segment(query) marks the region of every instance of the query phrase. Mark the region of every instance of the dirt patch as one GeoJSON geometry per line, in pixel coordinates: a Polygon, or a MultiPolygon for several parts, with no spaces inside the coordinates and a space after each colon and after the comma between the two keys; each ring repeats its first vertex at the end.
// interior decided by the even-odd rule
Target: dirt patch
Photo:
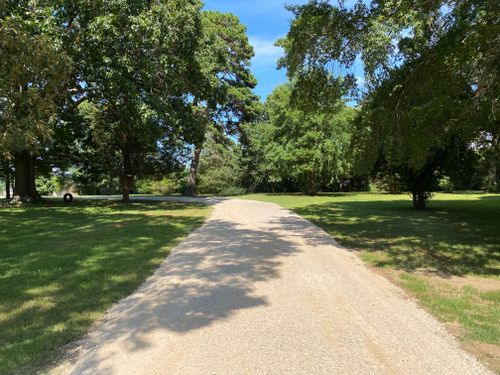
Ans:
{"type": "Polygon", "coordinates": [[[461,344],[466,350],[470,352],[478,358],[484,364],[488,366],[490,370],[497,374],[500,374],[500,347],[496,345],[486,343],[472,342],[465,342],[461,344]]]}
{"type": "Polygon", "coordinates": [[[447,283],[452,286],[461,289],[465,286],[467,287],[471,287],[479,291],[489,291],[500,290],[500,278],[491,278],[472,276],[467,276],[461,277],[448,275],[430,270],[418,270],[413,273],[419,276],[424,276],[427,280],[447,283]]]}
{"type": "MultiPolygon", "coordinates": [[[[500,289],[500,280],[495,278],[486,278],[470,276],[463,277],[451,276],[428,270],[418,270],[410,273],[412,274],[421,277],[427,282],[439,289],[441,293],[459,293],[465,287],[471,287],[481,292],[495,291],[500,289]]],[[[476,357],[492,371],[496,374],[500,375],[500,346],[491,344],[474,341],[465,341],[463,338],[463,330],[458,322],[445,322],[444,325],[449,332],[459,339],[461,347],[476,357]]],[[[401,275],[409,272],[386,268],[381,268],[367,264],[372,271],[383,276],[396,285],[402,286],[401,275]]],[[[403,290],[408,299],[414,299],[411,293],[405,289],[403,290]]]]}

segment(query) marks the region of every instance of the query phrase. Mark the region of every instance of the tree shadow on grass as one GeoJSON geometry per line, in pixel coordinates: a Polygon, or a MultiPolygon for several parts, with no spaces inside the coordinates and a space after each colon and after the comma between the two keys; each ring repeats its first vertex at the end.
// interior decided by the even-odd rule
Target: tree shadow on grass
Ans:
{"type": "Polygon", "coordinates": [[[117,301],[132,292],[167,256],[170,248],[204,221],[204,215],[181,210],[200,208],[198,204],[170,203],[136,203],[129,205],[106,202],[83,202],[71,206],[48,202],[28,207],[8,207],[0,211],[0,317],[0,373],[32,373],[35,366],[48,361],[58,348],[82,335],[99,315],[117,301]]]}
{"type": "MultiPolygon", "coordinates": [[[[0,236],[0,243],[9,244],[5,251],[0,251],[0,293],[2,297],[0,312],[9,314],[0,323],[0,371],[16,369],[23,373],[31,373],[36,365],[47,363],[60,347],[82,336],[96,319],[115,302],[128,295],[113,311],[113,318],[101,323],[92,342],[101,342],[125,338],[130,352],[144,350],[152,344],[147,334],[157,330],[180,333],[196,330],[228,318],[238,311],[268,304],[266,297],[255,293],[255,283],[279,277],[279,269],[282,259],[299,251],[295,244],[279,239],[283,225],[277,223],[271,230],[249,229],[221,220],[212,220],[188,237],[183,245],[183,250],[172,254],[167,263],[135,293],[130,295],[137,287],[164,259],[169,249],[192,228],[200,224],[203,218],[186,216],[181,210],[171,216],[157,216],[158,203],[143,203],[131,205],[96,202],[88,205],[82,204],[80,209],[50,206],[26,210],[8,210],[0,223],[0,234],[10,233],[9,240],[0,236]],[[38,353],[33,357],[27,359],[26,352],[38,353]],[[29,362],[32,367],[21,367],[29,362]]],[[[104,359],[94,352],[81,369],[85,374],[108,373],[104,359]]],[[[182,208],[195,208],[200,206],[180,204],[182,208]]],[[[172,208],[170,202],[164,208],[172,208]]]]}
{"type": "Polygon", "coordinates": [[[483,201],[437,200],[431,202],[428,209],[420,211],[410,208],[408,203],[403,201],[367,201],[335,202],[324,204],[317,204],[295,209],[298,214],[307,218],[327,231],[342,244],[352,249],[370,252],[376,251],[378,255],[370,257],[370,261],[380,267],[388,266],[406,270],[414,270],[418,268],[428,268],[446,275],[461,275],[472,273],[488,276],[500,275],[500,226],[498,216],[500,209],[500,197],[483,201]]]}

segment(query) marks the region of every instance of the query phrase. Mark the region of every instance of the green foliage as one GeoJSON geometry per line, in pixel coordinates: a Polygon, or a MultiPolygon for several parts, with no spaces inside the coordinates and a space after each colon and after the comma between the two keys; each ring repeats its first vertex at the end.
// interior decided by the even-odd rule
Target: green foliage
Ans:
{"type": "Polygon", "coordinates": [[[404,188],[404,186],[400,176],[396,172],[395,174],[389,173],[389,174],[380,172],[373,180],[372,183],[375,188],[375,191],[383,192],[387,192],[391,194],[400,194],[404,188]]]}
{"type": "Polygon", "coordinates": [[[212,136],[207,139],[200,159],[199,176],[199,192],[203,194],[232,195],[237,195],[245,193],[245,189],[241,185],[242,172],[241,161],[241,149],[233,142],[228,139],[225,143],[217,142],[212,136]]]}
{"type": "Polygon", "coordinates": [[[64,187],[61,178],[55,175],[50,176],[39,176],[35,179],[37,190],[41,195],[46,196],[51,196],[58,193],[62,191],[64,187]]]}
{"type": "Polygon", "coordinates": [[[439,180],[439,187],[445,192],[450,193],[454,191],[454,185],[449,176],[442,176],[439,180]]]}
{"type": "Polygon", "coordinates": [[[77,178],[75,184],[75,188],[78,193],[82,195],[98,195],[121,194],[121,183],[120,179],[111,175],[106,176],[102,174],[99,179],[95,180],[93,179],[89,181],[83,182],[77,178]]]}
{"type": "Polygon", "coordinates": [[[198,36],[200,32],[200,2],[191,0],[140,2],[123,0],[119,2],[104,3],[97,8],[99,16],[93,18],[82,30],[82,59],[85,63],[82,68],[83,78],[88,85],[86,89],[95,108],[89,115],[92,126],[91,144],[98,154],[104,169],[121,178],[125,185],[130,186],[134,177],[154,173],[155,164],[161,164],[161,150],[166,149],[181,136],[184,130],[181,125],[180,119],[190,115],[189,107],[185,105],[186,96],[194,91],[197,80],[197,66],[195,57],[198,46],[198,36]],[[148,171],[147,160],[156,161],[148,171]],[[162,142],[164,147],[158,147],[162,142]]]}
{"type": "Polygon", "coordinates": [[[136,184],[136,190],[138,194],[167,195],[177,192],[178,186],[177,182],[173,178],[169,177],[164,177],[163,179],[159,180],[146,179],[137,181],[136,184]]]}
{"type": "Polygon", "coordinates": [[[447,158],[447,173],[460,168],[460,162],[452,165],[448,156],[456,144],[464,144],[470,149],[474,148],[483,133],[496,143],[499,136],[498,113],[499,82],[498,73],[500,24],[498,2],[491,0],[470,0],[451,3],[443,1],[432,2],[420,1],[395,5],[391,0],[376,1],[369,4],[359,2],[351,7],[342,2],[332,4],[328,1],[312,0],[305,5],[290,7],[295,16],[287,37],[280,42],[287,52],[280,64],[288,69],[288,75],[298,83],[294,93],[306,107],[310,106],[324,111],[335,98],[351,94],[356,88],[356,79],[349,72],[359,57],[364,64],[365,72],[363,94],[353,147],[358,157],[357,170],[361,173],[381,170],[399,174],[415,197],[414,203],[417,208],[424,208],[426,194],[435,184],[435,172],[443,169],[447,158]]]}
{"type": "Polygon", "coordinates": [[[52,7],[35,2],[24,2],[7,3],[0,14],[0,153],[4,156],[27,150],[35,154],[49,143],[53,135],[57,117],[58,101],[64,93],[70,70],[70,60],[61,48],[56,31],[57,27],[51,16],[52,7]]]}
{"type": "MultiPolygon", "coordinates": [[[[204,11],[202,15],[202,32],[200,40],[200,48],[197,54],[197,61],[201,68],[201,76],[198,86],[199,92],[193,101],[193,106],[197,119],[198,126],[191,141],[194,145],[193,156],[185,190],[185,194],[192,195],[196,193],[197,176],[199,165],[199,158],[207,133],[217,132],[235,137],[238,133],[242,142],[246,143],[245,135],[242,131],[242,124],[251,121],[259,110],[258,99],[252,91],[257,82],[250,70],[251,59],[254,55],[253,47],[249,43],[245,27],[235,15],[209,11],[204,11]]],[[[211,186],[208,190],[219,189],[211,186]]]]}
{"type": "Polygon", "coordinates": [[[28,208],[0,208],[0,272],[2,279],[0,286],[0,374],[33,374],[59,356],[64,346],[82,337],[88,330],[111,306],[137,289],[141,284],[164,260],[172,248],[203,222],[211,209],[195,205],[176,203],[134,203],[125,206],[112,202],[88,202],[76,200],[69,207],[59,199],[28,208]]]}
{"type": "Polygon", "coordinates": [[[257,184],[279,185],[291,180],[295,181],[301,191],[311,194],[315,193],[323,187],[334,187],[341,179],[350,176],[351,171],[349,152],[352,124],[356,111],[340,102],[336,103],[336,109],[331,109],[329,113],[306,112],[292,106],[290,102],[293,85],[283,85],[274,90],[268,98],[264,107],[264,115],[261,121],[247,130],[250,142],[250,148],[255,166],[254,179],[257,184]]]}

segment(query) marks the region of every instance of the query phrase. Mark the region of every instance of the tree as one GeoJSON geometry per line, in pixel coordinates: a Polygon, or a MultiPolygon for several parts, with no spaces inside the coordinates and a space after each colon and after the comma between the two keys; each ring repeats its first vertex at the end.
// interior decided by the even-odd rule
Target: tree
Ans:
{"type": "Polygon", "coordinates": [[[196,184],[200,158],[207,131],[214,127],[227,134],[236,135],[240,129],[239,125],[252,119],[256,110],[258,100],[251,90],[256,86],[256,81],[250,71],[250,61],[254,54],[252,46],[249,44],[245,26],[240,23],[238,18],[232,14],[225,14],[211,11],[207,11],[202,13],[202,36],[199,50],[197,54],[197,60],[202,72],[202,78],[199,85],[199,93],[192,102],[198,117],[198,127],[193,136],[193,152],[186,190],[187,195],[196,195],[196,184]]]}
{"type": "Polygon", "coordinates": [[[241,147],[230,139],[219,133],[215,130],[207,134],[205,142],[200,159],[198,188],[200,193],[205,194],[233,195],[241,193],[245,191],[242,185],[241,147]]]}
{"type": "Polygon", "coordinates": [[[326,1],[312,1],[305,5],[291,8],[295,16],[290,32],[281,43],[286,48],[286,56],[280,63],[298,81],[296,95],[303,101],[316,107],[322,104],[325,97],[346,95],[355,87],[356,81],[352,74],[346,76],[342,73],[352,67],[358,58],[364,62],[366,84],[361,108],[355,147],[368,169],[379,166],[403,173],[408,187],[412,190],[415,208],[424,208],[428,192],[438,171],[442,168],[449,152],[458,142],[473,146],[483,132],[496,139],[499,131],[498,110],[498,69],[500,40],[498,2],[486,0],[469,0],[454,2],[404,2],[395,7],[392,1],[381,0],[367,5],[360,1],[350,8],[341,3],[333,5],[326,1]]]}
{"type": "Polygon", "coordinates": [[[1,8],[0,29],[0,152],[5,159],[13,158],[15,166],[15,183],[14,194],[24,200],[37,200],[35,184],[35,159],[40,152],[51,140],[57,120],[58,100],[64,95],[70,68],[70,60],[62,50],[58,38],[57,27],[52,20],[52,8],[47,5],[41,5],[37,2],[18,2],[14,5],[10,3],[1,8]]]}
{"type": "MultiPolygon", "coordinates": [[[[76,99],[93,103],[92,120],[92,143],[95,147],[95,155],[100,165],[108,164],[109,170],[120,178],[124,202],[129,201],[129,195],[135,178],[147,172],[145,160],[161,152],[161,144],[178,137],[183,131],[181,117],[191,115],[187,103],[198,79],[198,69],[195,58],[200,32],[200,2],[196,0],[153,1],[123,0],[119,1],[89,4],[84,1],[81,7],[70,7],[64,10],[65,18],[78,35],[78,48],[73,48],[72,53],[79,62],[77,82],[79,88],[76,99]]],[[[71,33],[68,40],[74,40],[71,33]]]]}
{"type": "Polygon", "coordinates": [[[288,181],[294,181],[302,191],[308,194],[314,194],[319,191],[321,187],[333,187],[350,174],[349,150],[351,135],[351,125],[356,111],[340,101],[327,113],[319,113],[300,110],[290,104],[293,86],[289,84],[280,86],[274,90],[265,103],[263,120],[248,129],[251,149],[255,160],[257,185],[264,183],[272,185],[282,184],[288,181]]]}

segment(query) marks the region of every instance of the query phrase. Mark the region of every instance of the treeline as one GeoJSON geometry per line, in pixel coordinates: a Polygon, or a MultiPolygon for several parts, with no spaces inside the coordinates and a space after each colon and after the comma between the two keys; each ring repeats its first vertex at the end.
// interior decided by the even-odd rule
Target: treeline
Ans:
{"type": "MultiPolygon", "coordinates": [[[[118,180],[124,201],[128,201],[137,179],[157,178],[183,169],[193,151],[195,166],[207,131],[212,130],[224,135],[239,136],[242,124],[253,119],[258,99],[252,92],[257,82],[248,69],[254,52],[248,41],[245,28],[234,15],[203,11],[199,0],[139,0],[97,1],[1,1],[0,5],[0,146],[1,172],[8,192],[13,181],[15,195],[22,200],[33,201],[39,198],[37,187],[48,190],[70,181],[88,192],[93,187],[108,185],[110,191],[118,180]]],[[[197,168],[193,168],[187,191],[193,193],[197,168]]]]}
{"type": "MultiPolygon", "coordinates": [[[[394,193],[411,191],[415,208],[424,209],[432,191],[475,190],[500,192],[500,122],[499,117],[500,15],[499,2],[490,0],[440,1],[430,3],[425,1],[394,3],[390,1],[357,2],[353,5],[314,0],[305,5],[288,7],[293,15],[290,31],[278,44],[284,48],[285,54],[278,66],[286,68],[291,84],[276,88],[264,104],[260,116],[250,125],[243,126],[245,138],[240,142],[221,149],[219,145],[201,157],[211,161],[201,173],[200,182],[214,180],[214,176],[226,181],[232,191],[299,191],[310,194],[323,191],[362,190],[374,188],[394,193]],[[361,67],[365,70],[363,77],[348,73],[361,67]],[[216,160],[225,160],[233,167],[223,169],[216,160]],[[237,180],[228,178],[233,173],[240,175],[237,180]],[[229,175],[220,177],[225,169],[229,175]]],[[[218,193],[224,189],[212,187],[218,193]]]]}
{"type": "Polygon", "coordinates": [[[339,97],[357,97],[359,104],[353,131],[351,146],[355,174],[399,180],[413,195],[415,208],[424,208],[430,191],[436,188],[440,177],[444,187],[447,180],[462,188],[481,188],[498,191],[500,176],[500,134],[499,109],[500,87],[498,78],[500,62],[500,2],[493,0],[423,1],[406,1],[398,2],[379,0],[368,3],[360,1],[351,6],[341,1],[335,4],[322,0],[313,0],[305,5],[289,7],[294,16],[289,33],[279,44],[285,49],[286,55],[280,62],[295,83],[291,99],[297,106],[321,113],[329,110],[339,97]],[[360,62],[364,68],[364,77],[356,77],[348,72],[360,62]]]}
{"type": "Polygon", "coordinates": [[[122,192],[126,202],[130,193],[238,194],[250,191],[305,192],[366,190],[373,186],[391,192],[411,191],[415,208],[424,208],[431,191],[456,189],[500,191],[500,123],[499,119],[500,13],[498,1],[482,0],[391,2],[386,0],[350,4],[313,0],[304,5],[288,7],[293,17],[288,35],[277,43],[286,51],[278,66],[287,70],[290,83],[277,87],[263,104],[252,92],[257,82],[249,70],[253,52],[244,27],[234,15],[203,11],[198,0],[168,0],[95,2],[81,1],[0,1],[0,173],[8,186],[14,181],[14,192],[21,200],[36,200],[39,195],[71,187],[85,194],[122,192]],[[364,68],[363,77],[349,73],[364,68]]]}

